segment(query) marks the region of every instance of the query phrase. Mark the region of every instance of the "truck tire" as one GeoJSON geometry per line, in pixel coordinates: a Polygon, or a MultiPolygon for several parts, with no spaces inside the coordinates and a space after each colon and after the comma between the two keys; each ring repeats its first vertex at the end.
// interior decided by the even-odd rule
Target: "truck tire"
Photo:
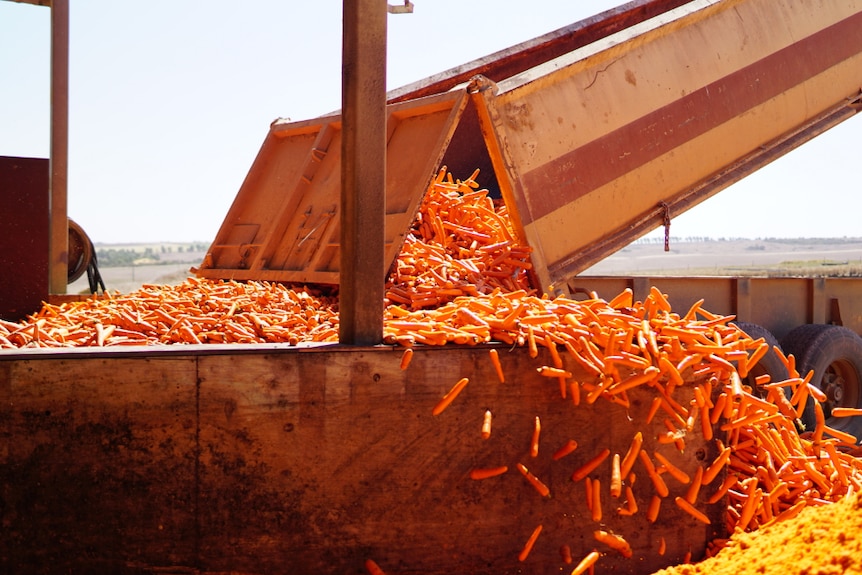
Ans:
{"type": "MultiPolygon", "coordinates": [[[[814,370],[811,382],[825,393],[827,400],[822,406],[829,426],[844,431],[862,439],[862,417],[842,418],[830,417],[833,407],[862,407],[862,338],[850,329],[841,326],[822,324],[808,324],[796,328],[787,335],[783,343],[784,352],[795,355],[797,370],[803,378],[809,371],[814,370]]],[[[804,410],[802,420],[807,429],[813,429],[815,423],[813,409],[813,399],[809,399],[809,403],[804,410]]]]}
{"type": "Polygon", "coordinates": [[[776,353],[773,351],[773,347],[777,347],[780,351],[782,349],[778,341],[770,331],[761,325],[747,322],[734,322],[737,326],[750,337],[755,340],[762,337],[766,343],[770,344],[770,349],[756,365],[749,368],[747,377],[743,380],[743,384],[748,385],[757,392],[755,382],[755,378],[762,375],[769,375],[771,383],[785,380],[789,378],[789,374],[787,368],[776,353]]]}

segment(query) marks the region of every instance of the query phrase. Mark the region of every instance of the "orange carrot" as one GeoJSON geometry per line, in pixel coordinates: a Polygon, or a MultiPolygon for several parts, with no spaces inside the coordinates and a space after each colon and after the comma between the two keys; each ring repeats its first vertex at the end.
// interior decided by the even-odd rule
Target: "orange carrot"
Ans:
{"type": "Polygon", "coordinates": [[[438,415],[442,413],[460,393],[469,382],[468,378],[465,377],[460,379],[438,403],[432,411],[432,415],[438,415]]]}
{"type": "Polygon", "coordinates": [[[620,465],[620,471],[621,477],[627,476],[631,470],[640,451],[643,441],[643,437],[642,432],[638,431],[634,435],[632,439],[628,450],[620,465]]]}
{"type": "Polygon", "coordinates": [[[571,552],[571,547],[567,544],[563,544],[560,548],[560,555],[562,560],[564,564],[568,565],[573,562],[573,558],[571,552]]]}
{"type": "Polygon", "coordinates": [[[647,510],[647,518],[650,523],[654,523],[657,519],[660,509],[661,502],[662,498],[658,495],[653,495],[647,510]]]}
{"type": "Polygon", "coordinates": [[[610,492],[611,497],[618,498],[622,492],[622,484],[620,462],[620,455],[616,452],[612,458],[610,492]]]}
{"type": "Polygon", "coordinates": [[[400,370],[406,370],[410,363],[412,359],[413,353],[413,349],[408,347],[403,352],[400,364],[400,370]]]}
{"type": "Polygon", "coordinates": [[[499,357],[498,351],[493,348],[489,350],[489,354],[493,365],[497,374],[500,383],[504,383],[505,379],[501,363],[499,357]]]}
{"type": "Polygon", "coordinates": [[[669,491],[663,479],[658,475],[654,466],[648,454],[644,451],[640,451],[639,456],[653,484],[657,494],[661,497],[668,497],[669,491]]]}
{"type": "Polygon", "coordinates": [[[474,480],[480,480],[498,476],[508,472],[508,466],[499,466],[501,467],[489,468],[476,468],[470,471],[470,478],[474,480]]]}
{"type": "Polygon", "coordinates": [[[367,559],[365,562],[365,567],[369,575],[385,575],[385,572],[380,568],[376,562],[371,559],[367,559]]]}
{"type": "Polygon", "coordinates": [[[490,410],[486,410],[483,417],[483,421],[481,431],[481,435],[483,439],[489,439],[491,434],[492,418],[492,413],[490,410]]]}
{"type": "Polygon", "coordinates": [[[590,480],[590,478],[586,478],[586,481],[592,481],[592,487],[591,491],[592,495],[592,502],[590,508],[593,521],[600,522],[602,518],[601,491],[601,487],[599,479],[590,480]]]}
{"type": "Polygon", "coordinates": [[[527,480],[536,490],[543,497],[550,497],[550,492],[547,486],[533,474],[523,464],[519,463],[516,466],[518,469],[527,480]]]}
{"type": "Polygon", "coordinates": [[[712,523],[707,516],[696,508],[684,498],[678,496],[674,498],[676,504],[690,515],[699,521],[708,525],[712,523]]]}
{"type": "Polygon", "coordinates": [[[633,553],[631,546],[622,536],[603,530],[596,530],[594,533],[594,538],[598,541],[619,552],[624,557],[628,558],[632,557],[633,553]]]}
{"type": "Polygon", "coordinates": [[[600,554],[594,550],[586,555],[572,571],[570,575],[582,575],[589,569],[594,566],[600,557],[600,554]]]}
{"type": "Polygon", "coordinates": [[[542,530],[543,527],[540,523],[534,530],[528,539],[518,557],[521,562],[525,561],[530,553],[538,537],[542,530]]]}
{"type": "Polygon", "coordinates": [[[578,443],[574,439],[570,439],[552,455],[552,459],[556,461],[570,454],[577,449],[578,443]]]}
{"type": "Polygon", "coordinates": [[[655,451],[654,454],[655,458],[666,468],[670,475],[683,484],[688,484],[690,481],[690,476],[675,466],[663,455],[659,452],[655,451]]]}
{"type": "Polygon", "coordinates": [[[531,457],[538,457],[539,451],[539,441],[541,430],[541,424],[539,416],[536,416],[534,422],[534,428],[531,440],[530,449],[530,453],[531,457]]]}
{"type": "Polygon", "coordinates": [[[609,448],[605,448],[599,452],[599,453],[573,473],[572,477],[572,481],[579,481],[583,479],[593,471],[609,456],[610,452],[609,448]]]}

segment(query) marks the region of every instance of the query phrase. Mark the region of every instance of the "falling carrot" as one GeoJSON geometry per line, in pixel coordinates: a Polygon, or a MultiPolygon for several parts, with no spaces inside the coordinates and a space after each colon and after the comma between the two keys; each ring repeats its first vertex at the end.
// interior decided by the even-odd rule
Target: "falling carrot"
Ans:
{"type": "Polygon", "coordinates": [[[490,410],[486,410],[483,417],[483,421],[481,429],[481,435],[483,439],[489,439],[491,435],[492,417],[492,413],[490,410]]]}
{"type": "Polygon", "coordinates": [[[469,382],[468,378],[465,377],[460,379],[438,403],[432,411],[432,415],[439,415],[451,404],[469,382]]]}
{"type": "Polygon", "coordinates": [[[470,478],[474,480],[481,480],[490,478],[505,474],[508,470],[508,466],[499,466],[501,467],[487,468],[478,468],[470,470],[470,478]]]}
{"type": "Polygon", "coordinates": [[[696,508],[684,498],[677,496],[674,500],[676,504],[694,518],[703,523],[708,525],[712,523],[707,516],[696,508]]]}
{"type": "Polygon", "coordinates": [[[617,551],[626,558],[632,557],[633,553],[631,546],[624,537],[604,530],[596,530],[594,533],[594,538],[598,541],[617,551]]]}
{"type": "Polygon", "coordinates": [[[620,463],[620,455],[616,452],[612,458],[610,488],[610,496],[617,499],[622,493],[622,483],[620,463]]]}
{"type": "Polygon", "coordinates": [[[527,480],[536,490],[542,497],[550,497],[550,490],[545,484],[529,471],[527,467],[520,463],[516,465],[518,469],[527,480]]]}
{"type": "Polygon", "coordinates": [[[413,349],[409,347],[404,350],[401,358],[400,367],[401,370],[406,370],[410,363],[412,359],[413,355],[413,349]]]}
{"type": "Polygon", "coordinates": [[[660,509],[662,498],[658,495],[653,495],[653,496],[647,509],[647,513],[646,515],[649,522],[653,523],[657,520],[660,509]]]}
{"type": "Polygon", "coordinates": [[[592,520],[599,523],[602,519],[601,488],[601,486],[599,479],[590,480],[590,478],[586,478],[586,481],[592,481],[591,496],[592,494],[592,502],[590,508],[592,520]]]}
{"type": "Polygon", "coordinates": [[[552,459],[556,461],[570,454],[576,450],[579,444],[574,439],[570,439],[562,446],[552,455],[552,459]]]}
{"type": "Polygon", "coordinates": [[[610,454],[610,450],[606,447],[572,474],[572,481],[577,482],[586,477],[600,465],[610,454]]]}
{"type": "Polygon", "coordinates": [[[661,497],[668,497],[669,491],[661,476],[657,474],[656,470],[649,456],[645,451],[640,451],[639,456],[653,484],[657,494],[661,497]]]}
{"type": "Polygon", "coordinates": [[[385,573],[374,560],[368,558],[365,562],[365,568],[370,575],[385,575],[385,573]]]}
{"type": "Polygon", "coordinates": [[[570,575],[582,575],[589,569],[594,566],[600,557],[600,553],[594,550],[586,555],[572,571],[570,575]]]}
{"type": "Polygon", "coordinates": [[[642,432],[638,431],[633,435],[629,448],[620,465],[620,471],[621,477],[627,476],[631,470],[640,451],[643,441],[643,437],[642,432]]]}
{"type": "Polygon", "coordinates": [[[540,523],[534,530],[528,539],[518,557],[519,561],[524,562],[529,555],[538,537],[542,530],[543,527],[540,523]]]}
{"type": "Polygon", "coordinates": [[[498,352],[496,349],[493,348],[489,350],[489,354],[493,365],[497,374],[500,383],[505,383],[505,378],[501,363],[498,352]]]}
{"type": "Polygon", "coordinates": [[[530,449],[530,453],[531,457],[538,457],[539,451],[539,441],[541,430],[541,424],[539,416],[536,416],[534,422],[534,428],[531,440],[530,449]]]}

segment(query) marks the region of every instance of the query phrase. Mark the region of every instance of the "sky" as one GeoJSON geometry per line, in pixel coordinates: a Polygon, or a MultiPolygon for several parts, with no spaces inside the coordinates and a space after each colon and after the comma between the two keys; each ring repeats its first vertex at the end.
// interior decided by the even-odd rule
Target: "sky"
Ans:
{"type": "MultiPolygon", "coordinates": [[[[341,4],[338,0],[168,1],[72,0],[70,23],[70,91],[68,213],[96,243],[212,242],[274,119],[284,117],[297,121],[315,117],[340,108],[341,4]]],[[[859,143],[862,121],[854,117],[673,220],[670,233],[678,237],[861,237],[862,179],[859,175],[859,143]]],[[[388,16],[387,87],[393,89],[586,18],[622,3],[617,0],[414,0],[414,13],[388,16]]],[[[0,0],[0,156],[47,157],[49,152],[49,8],[0,0]]]]}

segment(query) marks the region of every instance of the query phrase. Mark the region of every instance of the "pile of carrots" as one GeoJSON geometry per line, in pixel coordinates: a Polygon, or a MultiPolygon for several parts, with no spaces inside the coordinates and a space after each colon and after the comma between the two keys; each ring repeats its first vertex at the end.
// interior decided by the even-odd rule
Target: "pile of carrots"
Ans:
{"type": "Polygon", "coordinates": [[[514,230],[505,204],[490,197],[487,190],[481,189],[475,180],[478,170],[466,181],[456,180],[444,168],[438,174],[425,197],[400,253],[393,265],[386,286],[386,298],[390,303],[412,309],[435,308],[460,296],[473,296],[499,290],[504,292],[531,291],[531,248],[520,243],[514,230]]]}
{"type": "Polygon", "coordinates": [[[176,286],[145,286],[130,294],[111,294],[57,305],[47,304],[21,324],[0,320],[0,348],[118,346],[133,345],[243,343],[288,343],[294,345],[304,341],[329,342],[338,340],[337,299],[303,287],[293,288],[276,283],[258,282],[213,281],[190,278],[176,286]]]}
{"type": "MultiPolygon", "coordinates": [[[[646,424],[659,417],[665,428],[657,442],[683,451],[687,434],[695,432],[718,444],[718,457],[699,468],[694,478],[683,474],[666,459],[639,449],[643,438],[635,434],[628,454],[601,453],[575,476],[584,482],[598,465],[610,465],[614,495],[632,500],[630,472],[638,461],[652,483],[655,495],[646,510],[630,504],[619,511],[654,520],[666,492],[665,474],[687,484],[685,497],[675,497],[672,502],[699,520],[709,522],[697,508],[698,502],[715,503],[727,496],[727,531],[750,531],[795,516],[803,507],[829,504],[862,491],[862,461],[848,454],[858,439],[826,425],[819,404],[826,398],[795,367],[795,361],[760,339],[753,339],[732,323],[733,317],[711,314],[697,303],[682,314],[673,310],[665,295],[654,287],[643,301],[635,301],[630,289],[607,301],[593,293],[586,299],[541,296],[531,287],[530,248],[520,243],[505,210],[470,178],[458,182],[442,170],[430,187],[402,251],[394,263],[386,285],[384,342],[405,347],[400,367],[408,369],[413,346],[498,342],[526,347],[535,359],[543,347],[551,363],[537,366],[538,373],[558,382],[561,396],[576,404],[609,401],[627,406],[632,389],[649,389],[654,399],[646,424]],[[771,382],[766,375],[751,386],[742,384],[752,366],[768,353],[778,353],[791,375],[787,381],[771,382]],[[798,420],[812,397],[818,425],[800,436],[798,420]],[[681,402],[676,391],[684,389],[692,400],[681,402]]],[[[220,343],[280,343],[335,342],[338,338],[337,297],[305,286],[291,287],[265,282],[210,281],[192,278],[177,286],[145,286],[137,292],[45,307],[22,323],[0,322],[0,348],[220,343]]],[[[596,534],[597,541],[621,553],[627,546],[621,534],[596,534]]],[[[461,379],[439,403],[433,414],[442,414],[468,382],[461,379]]],[[[473,480],[489,479],[509,469],[474,470],[473,480]]],[[[591,552],[573,572],[590,570],[599,556],[591,552]]],[[[541,494],[543,482],[520,466],[518,470],[541,494]]],[[[488,351],[501,382],[506,380],[495,349],[488,351]]],[[[542,530],[538,526],[520,555],[524,558],[542,530]]],[[[482,434],[491,432],[490,413],[486,413],[482,434]]],[[[859,415],[858,410],[834,410],[833,415],[859,415]]],[[[714,540],[709,551],[713,554],[727,542],[714,540]]],[[[533,440],[537,442],[541,428],[537,418],[533,440]]]]}

